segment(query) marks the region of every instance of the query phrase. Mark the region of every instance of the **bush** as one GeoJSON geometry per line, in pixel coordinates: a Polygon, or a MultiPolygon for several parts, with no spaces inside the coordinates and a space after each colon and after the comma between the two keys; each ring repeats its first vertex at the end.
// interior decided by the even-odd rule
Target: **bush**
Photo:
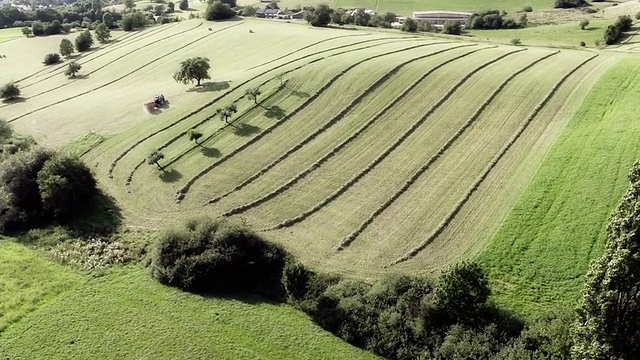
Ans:
{"type": "Polygon", "coordinates": [[[620,32],[628,31],[631,29],[633,22],[630,16],[626,15],[622,15],[624,16],[620,16],[614,25],[618,28],[620,32]]]}
{"type": "MultiPolygon", "coordinates": [[[[307,10],[305,14],[305,20],[311,25],[315,27],[324,27],[328,25],[331,21],[331,15],[333,11],[327,4],[322,4],[311,10],[307,10]]],[[[366,25],[368,25],[368,19],[366,25]]]]}
{"type": "Polygon", "coordinates": [[[33,34],[33,32],[31,28],[27,27],[23,27],[21,30],[23,35],[26,35],[24,36],[28,37],[33,34]]]}
{"type": "Polygon", "coordinates": [[[587,44],[583,41],[581,41],[580,44],[581,47],[585,47],[586,45],[587,44]]]}
{"type": "Polygon", "coordinates": [[[249,6],[245,6],[242,10],[242,15],[246,17],[254,16],[257,9],[254,7],[250,5],[249,6]]]}
{"type": "Polygon", "coordinates": [[[444,22],[443,26],[443,30],[442,30],[444,34],[460,35],[461,33],[461,25],[457,22],[449,20],[448,20],[444,22]]]}
{"type": "Polygon", "coordinates": [[[590,23],[591,22],[587,19],[584,19],[579,22],[580,29],[585,30],[586,28],[590,23]]]}
{"type": "Polygon", "coordinates": [[[75,40],[75,46],[77,51],[80,52],[88,51],[91,47],[93,44],[93,38],[89,30],[85,30],[85,31],[78,35],[76,39],[75,40]]]}
{"type": "Polygon", "coordinates": [[[522,11],[525,12],[532,12],[533,10],[532,6],[526,6],[524,7],[523,7],[522,11]]]}
{"type": "Polygon", "coordinates": [[[221,20],[228,19],[232,18],[236,16],[236,12],[227,4],[225,4],[219,1],[215,1],[209,4],[205,12],[205,19],[210,21],[215,20],[221,20]]]}
{"type": "Polygon", "coordinates": [[[584,0],[556,0],[554,6],[556,8],[576,8],[589,6],[589,4],[584,0]]]}
{"type": "Polygon", "coordinates": [[[635,18],[638,20],[640,20],[640,12],[638,12],[635,14],[635,18]]]}
{"type": "Polygon", "coordinates": [[[521,40],[519,38],[515,38],[511,40],[511,44],[517,46],[521,44],[521,40]]]}
{"type": "Polygon", "coordinates": [[[131,31],[137,28],[144,27],[149,21],[144,15],[144,14],[140,12],[135,12],[137,13],[133,13],[125,15],[120,22],[120,27],[125,31],[131,31]]]}
{"type": "Polygon", "coordinates": [[[46,65],[50,65],[54,64],[59,63],[61,59],[60,54],[56,53],[51,53],[44,56],[44,64],[46,65]]]}
{"type": "Polygon", "coordinates": [[[179,3],[179,9],[182,10],[188,10],[189,6],[189,4],[188,0],[181,0],[179,3]]]}
{"type": "Polygon", "coordinates": [[[7,100],[11,100],[16,98],[20,96],[20,90],[16,84],[15,86],[15,84],[11,82],[6,84],[1,88],[0,89],[0,98],[7,100]]]}
{"type": "Polygon", "coordinates": [[[254,293],[271,299],[280,300],[284,299],[284,290],[281,281],[288,255],[281,247],[266,241],[245,227],[219,220],[213,220],[209,218],[199,218],[187,221],[182,229],[168,230],[160,236],[153,249],[151,270],[154,277],[162,283],[189,291],[204,293],[254,293]]]}
{"type": "Polygon", "coordinates": [[[418,25],[414,19],[407,17],[403,23],[401,29],[402,31],[409,32],[416,32],[418,29],[418,25]]]}

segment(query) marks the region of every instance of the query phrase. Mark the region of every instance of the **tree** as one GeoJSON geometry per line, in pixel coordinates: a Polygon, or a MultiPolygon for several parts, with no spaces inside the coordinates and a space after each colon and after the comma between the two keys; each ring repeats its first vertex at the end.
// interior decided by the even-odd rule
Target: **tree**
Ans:
{"type": "Polygon", "coordinates": [[[45,65],[51,65],[60,62],[60,55],[57,53],[52,53],[45,55],[44,62],[45,65]]]}
{"type": "Polygon", "coordinates": [[[511,44],[512,44],[516,46],[520,45],[521,44],[521,40],[519,38],[515,38],[511,40],[511,44]]]}
{"type": "Polygon", "coordinates": [[[199,145],[199,139],[202,138],[203,134],[193,129],[192,129],[187,132],[187,136],[190,141],[194,141],[195,143],[199,145]]]}
{"type": "Polygon", "coordinates": [[[160,4],[159,4],[154,7],[153,6],[153,10],[156,16],[158,16],[162,15],[165,11],[166,9],[164,5],[160,4]]]}
{"type": "Polygon", "coordinates": [[[147,164],[151,165],[155,164],[158,168],[160,170],[164,170],[164,168],[160,165],[159,161],[163,159],[164,159],[164,155],[160,152],[156,150],[147,156],[147,164]]]}
{"type": "Polygon", "coordinates": [[[104,23],[100,23],[95,29],[95,32],[96,38],[99,42],[103,44],[108,42],[111,37],[110,30],[104,23]]]}
{"type": "Polygon", "coordinates": [[[339,9],[332,12],[331,17],[331,22],[337,25],[342,26],[345,24],[345,17],[346,11],[343,9],[339,9]]]}
{"type": "Polygon", "coordinates": [[[447,34],[460,35],[461,31],[461,27],[459,23],[451,20],[448,20],[444,22],[443,27],[443,33],[447,34]]]}
{"type": "Polygon", "coordinates": [[[96,181],[88,167],[82,161],[75,157],[56,155],[44,163],[44,165],[37,175],[37,181],[42,202],[43,209],[45,213],[53,214],[53,218],[64,219],[77,212],[83,211],[84,205],[90,203],[93,197],[97,192],[96,181]]]}
{"type": "Polygon", "coordinates": [[[488,284],[488,278],[479,264],[467,262],[454,265],[454,266],[440,276],[435,293],[436,300],[435,305],[436,309],[443,314],[443,316],[448,317],[451,324],[471,325],[476,321],[478,312],[485,306],[490,294],[490,290],[488,284]]]}
{"type": "Polygon", "coordinates": [[[175,73],[173,77],[176,82],[180,82],[186,85],[196,80],[197,84],[196,86],[200,86],[201,80],[206,79],[210,79],[208,72],[210,68],[209,59],[202,57],[194,57],[181,62],[180,65],[180,69],[175,73]]]}
{"type": "Polygon", "coordinates": [[[586,28],[590,23],[590,21],[588,19],[584,19],[580,21],[579,24],[581,30],[585,30],[586,28]]]}
{"type": "Polygon", "coordinates": [[[189,4],[188,0],[181,0],[179,3],[179,9],[182,10],[187,10],[189,8],[189,4]]]}
{"type": "Polygon", "coordinates": [[[12,100],[20,96],[20,89],[12,82],[6,84],[1,88],[0,89],[0,98],[7,100],[12,100]]]}
{"type": "Polygon", "coordinates": [[[74,78],[81,68],[81,65],[77,63],[74,61],[73,61],[69,63],[66,72],[65,70],[65,75],[71,78],[74,78]]]}
{"type": "Polygon", "coordinates": [[[309,11],[305,14],[305,20],[310,24],[315,27],[326,27],[331,21],[331,15],[333,11],[329,6],[325,4],[321,4],[313,10],[309,11]]]}
{"type": "Polygon", "coordinates": [[[122,19],[120,23],[120,27],[125,31],[131,31],[137,28],[142,27],[146,25],[148,21],[142,12],[136,12],[125,15],[122,19]]]}
{"type": "Polygon", "coordinates": [[[27,37],[30,37],[33,33],[32,29],[28,27],[23,27],[21,31],[23,32],[21,33],[27,37]]]}
{"type": "Polygon", "coordinates": [[[417,22],[418,26],[418,30],[422,32],[429,32],[433,31],[433,26],[429,21],[425,20],[421,20],[417,22]]]}
{"type": "Polygon", "coordinates": [[[276,1],[271,1],[270,3],[266,5],[266,8],[271,9],[279,9],[279,7],[276,1]]]}
{"type": "Polygon", "coordinates": [[[219,20],[228,19],[232,18],[236,16],[236,12],[227,4],[223,3],[220,1],[214,1],[208,5],[205,14],[205,18],[210,21],[215,20],[219,20]]]}
{"type": "Polygon", "coordinates": [[[249,100],[252,100],[257,106],[258,102],[258,98],[261,93],[260,89],[256,87],[257,88],[250,88],[245,91],[245,94],[249,100]]]}
{"type": "Polygon", "coordinates": [[[250,5],[249,6],[245,6],[242,10],[242,12],[243,16],[248,17],[255,15],[256,9],[256,8],[250,5]]]}
{"type": "Polygon", "coordinates": [[[401,29],[402,31],[409,32],[416,32],[418,28],[418,25],[415,20],[409,17],[407,17],[403,23],[401,29]]]}
{"type": "Polygon", "coordinates": [[[75,52],[73,44],[70,40],[66,39],[62,39],[60,43],[59,50],[60,54],[65,57],[68,57],[75,52]]]}
{"type": "Polygon", "coordinates": [[[581,302],[577,310],[578,320],[573,329],[574,343],[572,353],[575,359],[635,359],[640,352],[640,161],[635,163],[629,175],[630,185],[621,202],[611,216],[607,229],[608,238],[604,254],[593,262],[586,276],[581,302]]]}
{"type": "Polygon", "coordinates": [[[363,26],[368,26],[371,19],[371,15],[369,13],[365,12],[365,9],[360,8],[359,10],[358,8],[354,15],[354,22],[356,25],[363,26]]]}
{"type": "Polygon", "coordinates": [[[231,125],[228,120],[229,118],[233,116],[233,114],[237,112],[237,108],[235,104],[230,104],[232,105],[224,106],[226,107],[216,109],[216,113],[226,124],[231,125]]]}
{"type": "Polygon", "coordinates": [[[89,50],[93,44],[93,38],[89,30],[85,30],[85,31],[78,35],[78,36],[75,40],[75,46],[77,51],[79,52],[83,52],[89,50]]]}
{"type": "Polygon", "coordinates": [[[124,0],[124,4],[125,8],[126,9],[130,10],[136,7],[135,0],[124,0]]]}
{"type": "Polygon", "coordinates": [[[104,13],[102,19],[103,24],[107,26],[107,28],[113,28],[116,26],[114,18],[110,11],[108,11],[104,13]]]}
{"type": "Polygon", "coordinates": [[[167,10],[168,8],[167,12],[169,13],[173,13],[175,10],[175,4],[171,1],[167,3],[167,10]]]}

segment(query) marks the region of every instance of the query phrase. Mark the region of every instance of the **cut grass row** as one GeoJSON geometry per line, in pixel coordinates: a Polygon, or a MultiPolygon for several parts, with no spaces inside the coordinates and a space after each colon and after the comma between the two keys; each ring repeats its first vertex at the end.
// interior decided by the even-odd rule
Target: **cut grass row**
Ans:
{"type": "Polygon", "coordinates": [[[341,186],[335,191],[317,204],[297,215],[265,229],[265,231],[278,229],[291,226],[303,221],[310,216],[326,206],[346,191],[387,157],[396,148],[418,128],[424,123],[431,113],[433,113],[436,109],[447,101],[456,91],[461,86],[474,75],[483,69],[509,56],[527,49],[518,49],[499,56],[481,65],[465,75],[454,87],[435,103],[425,114],[425,115],[416,121],[399,137],[388,147],[363,169],[341,186]]]}
{"type": "Polygon", "coordinates": [[[533,110],[520,127],[494,157],[482,173],[453,208],[433,231],[433,233],[428,236],[417,246],[401,257],[392,262],[390,265],[394,265],[408,260],[414,257],[421,251],[434,241],[451,222],[498,163],[520,137],[540,112],[554,96],[558,90],[566,81],[572,75],[589,62],[595,59],[598,55],[597,54],[589,58],[578,64],[555,84],[544,98],[533,110]]]}
{"type": "MultiPolygon", "coordinates": [[[[476,111],[438,150],[434,155],[430,158],[416,171],[411,176],[402,186],[398,189],[365,220],[354,230],[337,246],[337,250],[342,250],[349,246],[373,221],[395,201],[407,191],[421,176],[425,172],[429,169],[434,162],[438,160],[467,129],[472,126],[486,109],[508,84],[521,74],[545,60],[559,53],[560,52],[553,52],[537,59],[512,74],[496,87],[489,97],[485,101],[476,111]]],[[[436,104],[435,108],[424,115],[423,122],[435,111],[439,104],[436,104]]]]}

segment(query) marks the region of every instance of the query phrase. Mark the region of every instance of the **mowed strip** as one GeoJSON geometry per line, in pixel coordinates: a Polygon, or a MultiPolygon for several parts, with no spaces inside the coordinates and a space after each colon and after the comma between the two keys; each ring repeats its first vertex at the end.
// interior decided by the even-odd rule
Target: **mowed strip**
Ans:
{"type": "MultiPolygon", "coordinates": [[[[254,212],[260,212],[259,217],[267,217],[271,206],[281,206],[285,202],[289,203],[286,210],[268,220],[279,222],[307,210],[341,187],[357,174],[363,171],[380,159],[378,163],[329,204],[328,209],[322,208],[304,221],[309,221],[313,218],[321,218],[336,225],[330,232],[345,230],[344,223],[350,223],[346,229],[352,229],[358,221],[356,216],[358,208],[367,209],[369,201],[384,198],[384,193],[380,193],[376,186],[370,187],[369,181],[381,177],[393,177],[400,180],[403,175],[402,170],[409,176],[413,162],[419,162],[422,155],[428,154],[428,149],[423,149],[417,157],[409,155],[416,153],[415,149],[409,154],[397,151],[405,141],[412,141],[418,132],[439,133],[449,126],[449,131],[455,131],[458,126],[449,122],[443,126],[432,120],[437,118],[424,119],[425,114],[432,109],[449,94],[466,94],[467,88],[473,88],[474,84],[497,82],[499,78],[491,71],[499,66],[503,68],[512,66],[516,67],[520,64],[518,55],[507,55],[514,49],[506,48],[482,50],[463,61],[456,61],[442,68],[442,78],[433,77],[422,86],[417,88],[390,111],[386,120],[374,128],[370,129],[344,152],[322,167],[311,177],[307,178],[280,196],[254,212]],[[409,168],[404,170],[394,169],[389,173],[378,170],[398,153],[401,158],[400,162],[409,168]],[[365,189],[365,194],[356,200],[352,196],[355,189],[365,189]],[[476,74],[467,79],[469,73],[486,65],[476,74]],[[327,214],[341,214],[334,219],[324,218],[327,214]],[[347,206],[344,211],[334,212],[335,207],[347,206]],[[501,56],[507,56],[494,64],[490,63],[501,56]],[[461,88],[453,88],[463,81],[461,88]]],[[[437,150],[436,139],[432,145],[437,150]]],[[[446,133],[441,135],[445,139],[446,133]]]]}
{"type": "MultiPolygon", "coordinates": [[[[477,179],[496,155],[522,125],[527,117],[544,98],[552,87],[587,56],[576,58],[574,54],[562,52],[535,65],[534,68],[542,67],[548,69],[544,76],[535,81],[531,81],[532,72],[526,71],[509,83],[475,121],[429,168],[415,183],[381,214],[374,221],[356,240],[344,256],[348,258],[366,249],[374,249],[368,253],[375,257],[377,263],[399,258],[431,234],[448,215],[477,179]],[[376,243],[375,247],[371,248],[372,242],[376,243]]],[[[444,113],[439,117],[445,121],[456,113],[444,113]]],[[[405,151],[409,151],[411,144],[407,143],[405,151]]],[[[424,142],[429,141],[430,137],[425,137],[424,142]]],[[[417,141],[413,146],[419,146],[417,141]]]]}
{"type": "MultiPolygon", "coordinates": [[[[584,65],[563,84],[552,99],[525,131],[511,149],[490,173],[464,207],[442,233],[430,245],[407,264],[398,265],[408,270],[420,268],[424,270],[426,264],[433,269],[439,269],[453,262],[476,256],[485,247],[490,236],[494,234],[500,224],[533,177],[544,156],[575,113],[588,92],[601,75],[605,72],[617,61],[618,57],[601,54],[597,59],[584,65]]],[[[547,75],[547,68],[539,67],[531,70],[529,74],[532,78],[540,78],[547,75]]]]}

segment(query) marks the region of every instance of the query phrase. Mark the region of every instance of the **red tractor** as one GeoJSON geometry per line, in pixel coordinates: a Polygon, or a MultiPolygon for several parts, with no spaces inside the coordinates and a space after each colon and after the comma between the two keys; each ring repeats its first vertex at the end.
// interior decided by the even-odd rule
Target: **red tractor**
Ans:
{"type": "Polygon", "coordinates": [[[161,94],[159,94],[154,97],[154,100],[144,103],[144,105],[147,111],[150,112],[161,108],[167,103],[167,99],[161,94]]]}

